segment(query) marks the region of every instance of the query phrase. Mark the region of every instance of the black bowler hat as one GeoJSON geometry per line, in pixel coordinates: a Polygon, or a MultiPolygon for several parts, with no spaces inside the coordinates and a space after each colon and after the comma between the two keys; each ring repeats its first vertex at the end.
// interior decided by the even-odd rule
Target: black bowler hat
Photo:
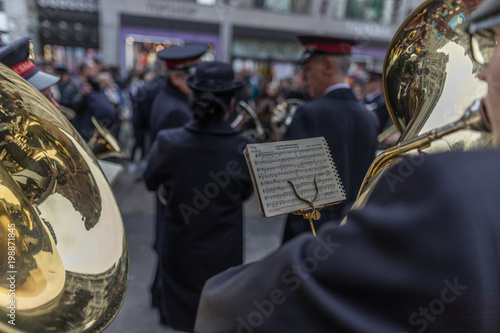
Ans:
{"type": "Polygon", "coordinates": [[[53,75],[40,70],[36,64],[34,64],[30,58],[30,43],[31,37],[26,36],[0,48],[0,62],[11,68],[15,72],[24,78],[38,90],[41,91],[52,86],[60,80],[59,76],[53,75]]]}
{"type": "Polygon", "coordinates": [[[196,68],[195,74],[187,78],[186,82],[193,90],[217,93],[227,93],[235,91],[244,85],[242,81],[236,82],[234,80],[234,71],[230,65],[219,61],[214,61],[210,62],[204,62],[199,64],[196,68]]]}
{"type": "Polygon", "coordinates": [[[209,46],[205,44],[188,44],[184,45],[178,46],[173,46],[166,48],[162,50],[157,53],[157,57],[165,61],[167,68],[172,69],[182,69],[190,67],[197,64],[199,62],[200,58],[209,48],[209,46]]]}
{"type": "Polygon", "coordinates": [[[496,0],[486,0],[475,10],[472,13],[467,19],[465,25],[468,29],[471,34],[475,34],[478,30],[489,29],[495,26],[500,25],[500,1],[496,0]]]}
{"type": "Polygon", "coordinates": [[[315,35],[298,35],[297,38],[299,42],[303,44],[305,49],[303,54],[301,58],[299,59],[299,63],[303,64],[309,60],[315,55],[319,54],[338,55],[350,55],[351,53],[352,46],[356,45],[360,43],[358,40],[325,36],[315,35]]]}

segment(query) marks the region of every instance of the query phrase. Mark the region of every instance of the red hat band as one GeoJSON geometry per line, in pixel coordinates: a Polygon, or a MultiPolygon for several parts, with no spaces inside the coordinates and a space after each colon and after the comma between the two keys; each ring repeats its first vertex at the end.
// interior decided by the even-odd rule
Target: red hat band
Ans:
{"type": "Polygon", "coordinates": [[[37,67],[29,58],[11,67],[12,70],[24,78],[34,71],[37,67]]]}
{"type": "Polygon", "coordinates": [[[310,51],[321,52],[333,54],[350,54],[351,52],[352,45],[348,43],[341,43],[337,44],[327,43],[311,43],[306,45],[305,44],[305,48],[310,51]]]}

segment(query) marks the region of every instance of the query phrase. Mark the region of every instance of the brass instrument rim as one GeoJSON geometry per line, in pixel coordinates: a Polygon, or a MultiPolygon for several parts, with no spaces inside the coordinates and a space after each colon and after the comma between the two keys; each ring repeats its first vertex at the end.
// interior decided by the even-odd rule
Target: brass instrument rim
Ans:
{"type": "MultiPolygon", "coordinates": [[[[394,109],[390,102],[389,95],[389,90],[387,86],[388,80],[387,76],[387,72],[388,64],[395,54],[388,51],[385,56],[383,66],[382,80],[383,84],[383,90],[384,98],[386,102],[389,115],[391,118],[397,129],[402,134],[406,127],[404,125],[397,117],[394,109]]],[[[399,27],[393,37],[387,49],[390,50],[394,50],[398,51],[396,57],[398,57],[403,53],[400,46],[396,47],[397,43],[400,42],[400,34],[404,32],[409,23],[416,18],[412,16],[413,13],[420,12],[423,8],[428,6],[429,1],[424,1],[419,5],[407,16],[403,22],[399,27]]]]}

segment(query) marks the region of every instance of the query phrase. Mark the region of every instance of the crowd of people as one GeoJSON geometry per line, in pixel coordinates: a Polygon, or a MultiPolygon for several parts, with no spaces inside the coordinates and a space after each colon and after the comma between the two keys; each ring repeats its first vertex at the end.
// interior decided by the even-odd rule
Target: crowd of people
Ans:
{"type": "MultiPolygon", "coordinates": [[[[86,141],[95,132],[90,118],[95,117],[118,138],[132,138],[130,149],[132,163],[144,161],[143,179],[148,189],[156,193],[156,238],[153,246],[159,261],[151,290],[152,306],[159,309],[161,323],[180,332],[500,332],[499,270],[500,260],[499,188],[493,186],[500,163],[498,151],[458,152],[427,156],[398,187],[380,181],[363,208],[350,211],[363,179],[381,146],[379,135],[393,126],[382,93],[382,74],[374,69],[352,77],[351,49],[358,41],[317,35],[298,35],[304,51],[299,61],[300,74],[280,82],[255,78],[247,73],[235,73],[231,65],[220,61],[200,62],[209,46],[192,44],[164,49],[157,54],[160,71],[132,72],[126,80],[94,59],[83,61],[76,76],[59,66],[41,66],[51,87],[50,100],[75,112],[69,119],[86,141]],[[266,258],[243,266],[243,203],[252,195],[253,185],[243,152],[246,145],[257,141],[243,135],[229,122],[239,99],[253,107],[265,131],[261,142],[325,137],[344,187],[346,198],[342,203],[324,208],[316,225],[317,237],[311,234],[308,223],[300,215],[288,214],[281,247],[266,258]],[[275,132],[272,114],[278,105],[291,98],[302,101],[285,133],[275,132]],[[125,122],[131,125],[123,134],[125,122]]],[[[478,77],[490,86],[481,106],[482,118],[492,133],[495,147],[500,144],[497,83],[500,76],[500,55],[498,45],[500,4],[495,0],[486,0],[467,21],[466,31],[471,37],[472,58],[483,67],[478,77]],[[472,44],[480,36],[483,44],[472,44]]]]}
{"type": "MultiPolygon", "coordinates": [[[[71,122],[87,142],[94,134],[94,126],[91,121],[92,116],[96,117],[104,127],[108,128],[121,144],[131,158],[127,168],[133,173],[144,169],[147,153],[155,138],[158,128],[176,127],[183,124],[186,119],[172,121],[167,119],[151,122],[151,112],[158,112],[153,105],[154,99],[164,83],[165,65],[161,61],[155,65],[154,69],[140,67],[130,70],[126,76],[122,76],[115,68],[108,67],[97,59],[85,59],[75,71],[71,72],[62,64],[41,62],[37,64],[44,73],[53,75],[59,78],[50,88],[51,98],[71,122]],[[161,121],[167,121],[169,125],[164,125],[161,121]]],[[[300,72],[288,78],[276,79],[265,77],[257,72],[245,69],[235,74],[235,80],[246,84],[234,94],[237,101],[244,101],[254,110],[264,130],[264,135],[257,140],[262,142],[283,140],[283,133],[275,128],[276,108],[279,104],[292,99],[303,103],[311,100],[300,72]]],[[[349,71],[348,80],[358,98],[370,108],[376,98],[366,99],[376,90],[377,110],[373,110],[380,119],[381,125],[380,132],[391,124],[382,94],[381,75],[371,71],[349,71]],[[377,88],[370,91],[369,85],[377,88]],[[357,94],[356,87],[361,88],[357,94]],[[374,85],[375,80],[379,85],[374,85]]],[[[230,117],[237,117],[235,107],[230,117]]]]}

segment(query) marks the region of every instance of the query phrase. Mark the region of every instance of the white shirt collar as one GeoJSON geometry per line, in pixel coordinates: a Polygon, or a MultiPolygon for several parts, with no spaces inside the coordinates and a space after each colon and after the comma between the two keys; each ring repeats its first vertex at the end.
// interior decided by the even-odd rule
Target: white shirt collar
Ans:
{"type": "Polygon", "coordinates": [[[337,83],[339,84],[335,84],[329,87],[323,92],[323,96],[324,96],[334,90],[344,88],[351,88],[349,84],[345,83],[337,83]]]}
{"type": "Polygon", "coordinates": [[[378,90],[366,95],[365,98],[366,100],[370,101],[372,100],[376,97],[382,94],[384,90],[380,89],[378,90]]]}

